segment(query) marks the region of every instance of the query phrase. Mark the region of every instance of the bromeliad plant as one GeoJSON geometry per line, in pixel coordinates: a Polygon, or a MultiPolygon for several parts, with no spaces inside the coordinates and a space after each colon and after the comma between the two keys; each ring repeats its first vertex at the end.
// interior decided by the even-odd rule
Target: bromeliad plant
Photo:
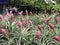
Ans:
{"type": "MultiPolygon", "coordinates": [[[[6,17],[3,16],[2,15],[0,15],[0,45],[60,45],[60,30],[59,29],[60,29],[59,25],[60,26],[60,23],[57,22],[60,22],[60,20],[58,21],[58,19],[60,19],[58,16],[56,17],[57,14],[54,14],[54,15],[48,15],[48,14],[44,17],[44,15],[43,14],[39,14],[37,15],[36,14],[34,15],[32,14],[32,12],[30,12],[30,15],[28,15],[28,11],[26,10],[26,15],[25,16],[23,16],[23,11],[20,12],[18,12],[19,15],[16,16],[14,16],[12,12],[10,12],[11,13],[6,16],[6,17]],[[59,18],[57,19],[57,18],[59,18]],[[6,17],[7,17],[7,18],[6,17]],[[56,18],[56,19],[55,19],[56,18]],[[58,24],[57,23],[58,23],[58,24]]],[[[46,12],[44,12],[46,14],[46,12]]]]}

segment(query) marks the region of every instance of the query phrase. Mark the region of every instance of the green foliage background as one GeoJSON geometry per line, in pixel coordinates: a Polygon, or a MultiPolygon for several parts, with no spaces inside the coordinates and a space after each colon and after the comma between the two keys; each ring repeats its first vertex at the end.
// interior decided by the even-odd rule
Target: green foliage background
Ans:
{"type": "Polygon", "coordinates": [[[11,0],[11,4],[14,5],[12,4],[16,5],[20,5],[18,6],[25,5],[30,6],[35,10],[37,9],[35,8],[42,10],[46,9],[47,10],[54,9],[56,11],[60,11],[60,0],[53,0],[57,2],[54,6],[54,4],[46,4],[44,0],[11,0]]]}

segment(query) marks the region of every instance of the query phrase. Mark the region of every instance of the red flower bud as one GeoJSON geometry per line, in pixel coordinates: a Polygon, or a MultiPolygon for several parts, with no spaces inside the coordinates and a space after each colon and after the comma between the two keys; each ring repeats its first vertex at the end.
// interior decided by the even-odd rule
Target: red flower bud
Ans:
{"type": "Polygon", "coordinates": [[[48,24],[51,30],[52,28],[54,31],[54,25],[51,23],[48,24]]]}
{"type": "Polygon", "coordinates": [[[54,39],[59,42],[60,42],[60,37],[59,36],[55,36],[54,39]]]}
{"type": "Polygon", "coordinates": [[[38,25],[38,30],[41,31],[42,31],[42,26],[40,25],[38,25]]]}
{"type": "Polygon", "coordinates": [[[55,17],[55,21],[57,25],[59,21],[57,17],[55,17]]]}
{"type": "Polygon", "coordinates": [[[27,28],[29,32],[31,28],[31,27],[29,25],[27,28]]]}
{"type": "Polygon", "coordinates": [[[6,36],[7,39],[9,39],[8,34],[6,30],[2,28],[2,30],[1,30],[3,35],[6,36]]]}
{"type": "Polygon", "coordinates": [[[52,19],[49,17],[45,20],[46,23],[50,23],[48,22],[52,19]]]}
{"type": "Polygon", "coordinates": [[[7,27],[3,24],[2,23],[2,28],[5,29],[7,27]]]}

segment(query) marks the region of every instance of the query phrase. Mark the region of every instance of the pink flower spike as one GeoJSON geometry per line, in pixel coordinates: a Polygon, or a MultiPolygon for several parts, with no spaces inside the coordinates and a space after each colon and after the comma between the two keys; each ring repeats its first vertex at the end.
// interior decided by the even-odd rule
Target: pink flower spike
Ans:
{"type": "Polygon", "coordinates": [[[26,16],[25,21],[26,22],[28,22],[29,18],[30,17],[26,16]]]}
{"type": "Polygon", "coordinates": [[[2,29],[2,32],[5,36],[7,33],[5,29],[2,29]]]}
{"type": "Polygon", "coordinates": [[[26,10],[25,9],[26,15],[28,15],[28,11],[26,10]]]}
{"type": "Polygon", "coordinates": [[[55,21],[57,25],[59,21],[57,17],[55,17],[55,21]]]}
{"type": "Polygon", "coordinates": [[[23,11],[20,12],[23,14],[23,11]]]}
{"type": "Polygon", "coordinates": [[[14,18],[14,17],[13,13],[11,13],[7,15],[11,20],[14,18]]]}
{"type": "Polygon", "coordinates": [[[30,21],[30,27],[32,25],[32,21],[30,21]]]}
{"type": "Polygon", "coordinates": [[[23,15],[23,11],[17,13],[21,16],[23,15]]]}
{"type": "Polygon", "coordinates": [[[7,39],[9,40],[8,34],[6,30],[2,28],[2,30],[1,30],[3,35],[6,36],[7,39]]]}
{"type": "Polygon", "coordinates": [[[36,31],[36,36],[38,40],[39,43],[40,38],[40,34],[41,34],[39,30],[37,33],[36,31]]]}
{"type": "Polygon", "coordinates": [[[54,39],[59,42],[60,42],[60,37],[59,36],[55,36],[54,39]]]}
{"type": "Polygon", "coordinates": [[[54,30],[54,25],[51,23],[47,24],[49,25],[50,29],[54,30]]]}
{"type": "Polygon", "coordinates": [[[12,14],[12,11],[10,11],[10,14],[12,14]]]}
{"type": "Polygon", "coordinates": [[[13,19],[14,15],[12,14],[10,14],[10,19],[13,19]]]}
{"type": "Polygon", "coordinates": [[[41,31],[42,31],[42,26],[40,25],[38,25],[38,30],[41,31]]]}

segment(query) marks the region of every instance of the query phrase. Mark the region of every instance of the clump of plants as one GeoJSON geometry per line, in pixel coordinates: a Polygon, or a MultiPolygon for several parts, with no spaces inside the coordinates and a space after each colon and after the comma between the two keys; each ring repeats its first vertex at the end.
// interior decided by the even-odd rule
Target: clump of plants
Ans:
{"type": "Polygon", "coordinates": [[[59,24],[60,20],[59,21],[60,17],[59,19],[60,14],[59,13],[48,15],[46,11],[45,10],[44,14],[37,14],[39,15],[35,14],[35,16],[31,11],[28,15],[28,11],[26,9],[26,14],[24,17],[23,12],[24,11],[18,12],[18,15],[17,16],[13,16],[15,15],[11,12],[6,15],[6,17],[5,17],[0,14],[0,45],[60,45],[60,29],[59,31],[60,27],[60,22],[59,24]]]}

